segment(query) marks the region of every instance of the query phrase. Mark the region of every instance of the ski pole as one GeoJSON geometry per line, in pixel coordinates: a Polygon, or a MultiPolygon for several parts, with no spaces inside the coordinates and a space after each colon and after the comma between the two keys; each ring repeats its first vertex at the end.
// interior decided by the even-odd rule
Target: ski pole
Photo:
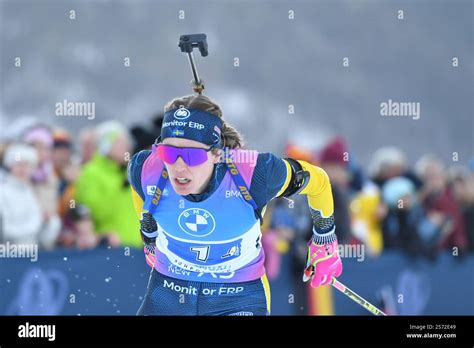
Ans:
{"type": "Polygon", "coordinates": [[[373,314],[379,316],[386,316],[386,314],[382,311],[373,305],[356,293],[344,285],[335,278],[333,278],[331,284],[334,287],[342,293],[360,305],[373,314]]]}

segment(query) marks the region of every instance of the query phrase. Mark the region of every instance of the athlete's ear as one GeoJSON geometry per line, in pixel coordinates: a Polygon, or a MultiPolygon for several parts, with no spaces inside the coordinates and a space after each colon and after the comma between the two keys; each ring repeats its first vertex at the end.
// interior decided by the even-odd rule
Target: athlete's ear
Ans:
{"type": "Polygon", "coordinates": [[[221,149],[213,149],[211,152],[211,153],[213,157],[213,163],[216,164],[220,162],[222,151],[221,149]]]}

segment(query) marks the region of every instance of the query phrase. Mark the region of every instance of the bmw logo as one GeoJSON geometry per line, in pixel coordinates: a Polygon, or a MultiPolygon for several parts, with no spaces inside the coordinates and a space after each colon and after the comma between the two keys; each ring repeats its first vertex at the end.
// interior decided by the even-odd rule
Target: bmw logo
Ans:
{"type": "Polygon", "coordinates": [[[203,209],[197,208],[190,208],[185,210],[179,215],[178,219],[178,223],[181,229],[187,234],[196,237],[204,237],[210,234],[214,231],[215,227],[215,220],[213,216],[207,211],[203,209]]]}
{"type": "Polygon", "coordinates": [[[183,120],[188,118],[190,116],[190,112],[188,109],[184,108],[178,108],[174,113],[174,118],[179,120],[183,120]]]}

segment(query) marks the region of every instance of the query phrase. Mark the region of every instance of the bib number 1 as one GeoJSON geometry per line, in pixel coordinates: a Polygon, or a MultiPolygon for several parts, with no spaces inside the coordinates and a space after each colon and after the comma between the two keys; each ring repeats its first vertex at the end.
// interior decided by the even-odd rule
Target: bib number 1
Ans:
{"type": "Polygon", "coordinates": [[[209,256],[209,252],[210,246],[195,246],[190,248],[191,251],[197,254],[196,256],[196,260],[199,261],[203,262],[207,261],[207,260],[209,256]]]}

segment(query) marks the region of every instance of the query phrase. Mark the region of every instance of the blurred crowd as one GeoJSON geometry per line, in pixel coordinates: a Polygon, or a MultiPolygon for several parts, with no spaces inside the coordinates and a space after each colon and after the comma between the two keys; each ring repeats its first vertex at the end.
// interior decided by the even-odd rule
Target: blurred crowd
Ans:
{"type": "MultiPolygon", "coordinates": [[[[463,166],[456,161],[445,163],[435,155],[429,154],[422,156],[410,167],[404,152],[400,148],[388,146],[377,149],[366,167],[361,166],[343,137],[334,137],[320,148],[310,149],[289,143],[284,156],[304,160],[325,169],[330,178],[334,200],[334,214],[339,245],[342,258],[352,258],[360,262],[369,258],[376,259],[385,251],[399,251],[414,261],[435,262],[441,253],[448,253],[461,262],[467,254],[474,252],[474,158],[463,166]]],[[[290,283],[295,296],[294,314],[330,314],[320,302],[330,297],[327,289],[310,289],[301,280],[301,270],[307,255],[306,242],[312,234],[312,223],[305,196],[294,196],[289,199],[279,198],[271,202],[265,215],[265,231],[263,239],[266,255],[265,263],[268,279],[279,283],[283,279],[290,283]],[[283,268],[283,262],[290,264],[283,268]]],[[[395,313],[394,307],[382,299],[380,306],[390,313],[395,313]]]]}
{"type": "Polygon", "coordinates": [[[88,249],[100,246],[114,247],[123,246],[141,247],[142,243],[140,236],[138,219],[133,206],[126,168],[127,164],[133,153],[151,145],[161,126],[161,116],[158,114],[153,125],[128,129],[116,121],[108,121],[89,128],[82,128],[76,135],[63,129],[52,127],[29,116],[15,120],[2,131],[0,143],[0,243],[23,244],[37,244],[42,250],[48,250],[58,247],[88,249]]]}
{"type": "MultiPolygon", "coordinates": [[[[126,170],[126,166],[133,153],[151,146],[161,126],[161,115],[156,115],[150,125],[128,129],[116,121],[109,121],[73,133],[30,119],[17,119],[3,131],[0,146],[0,216],[1,222],[0,243],[34,243],[45,249],[60,247],[86,249],[101,246],[141,246],[138,219],[133,206],[126,170]]],[[[454,161],[448,164],[433,155],[425,155],[410,167],[403,151],[395,147],[384,147],[376,150],[367,168],[360,166],[343,138],[335,137],[320,149],[308,149],[288,143],[284,156],[304,160],[324,168],[331,179],[335,208],[336,232],[340,244],[362,244],[368,257],[377,257],[383,250],[396,249],[414,257],[433,259],[444,249],[461,256],[474,250],[474,162],[463,166],[454,161]]],[[[264,245],[267,250],[267,266],[270,276],[278,270],[278,255],[290,253],[300,268],[306,255],[305,244],[311,234],[311,222],[305,196],[295,196],[290,199],[279,198],[270,203],[265,215],[264,230],[264,245]]]]}
{"type": "MultiPolygon", "coordinates": [[[[405,153],[397,147],[382,147],[374,152],[367,168],[360,166],[343,137],[334,137],[319,149],[309,149],[289,143],[286,147],[286,157],[304,160],[325,169],[331,180],[335,209],[336,232],[340,245],[359,245],[365,257],[377,257],[385,250],[399,250],[409,257],[435,260],[441,252],[446,251],[460,259],[468,253],[474,252],[474,159],[464,166],[455,161],[447,164],[435,155],[427,154],[418,159],[413,167],[409,165],[405,153]]],[[[312,223],[304,195],[272,201],[266,214],[266,233],[263,238],[267,253],[267,271],[270,279],[278,276],[281,255],[289,253],[297,275],[306,257],[305,243],[312,234],[312,223]]]]}

